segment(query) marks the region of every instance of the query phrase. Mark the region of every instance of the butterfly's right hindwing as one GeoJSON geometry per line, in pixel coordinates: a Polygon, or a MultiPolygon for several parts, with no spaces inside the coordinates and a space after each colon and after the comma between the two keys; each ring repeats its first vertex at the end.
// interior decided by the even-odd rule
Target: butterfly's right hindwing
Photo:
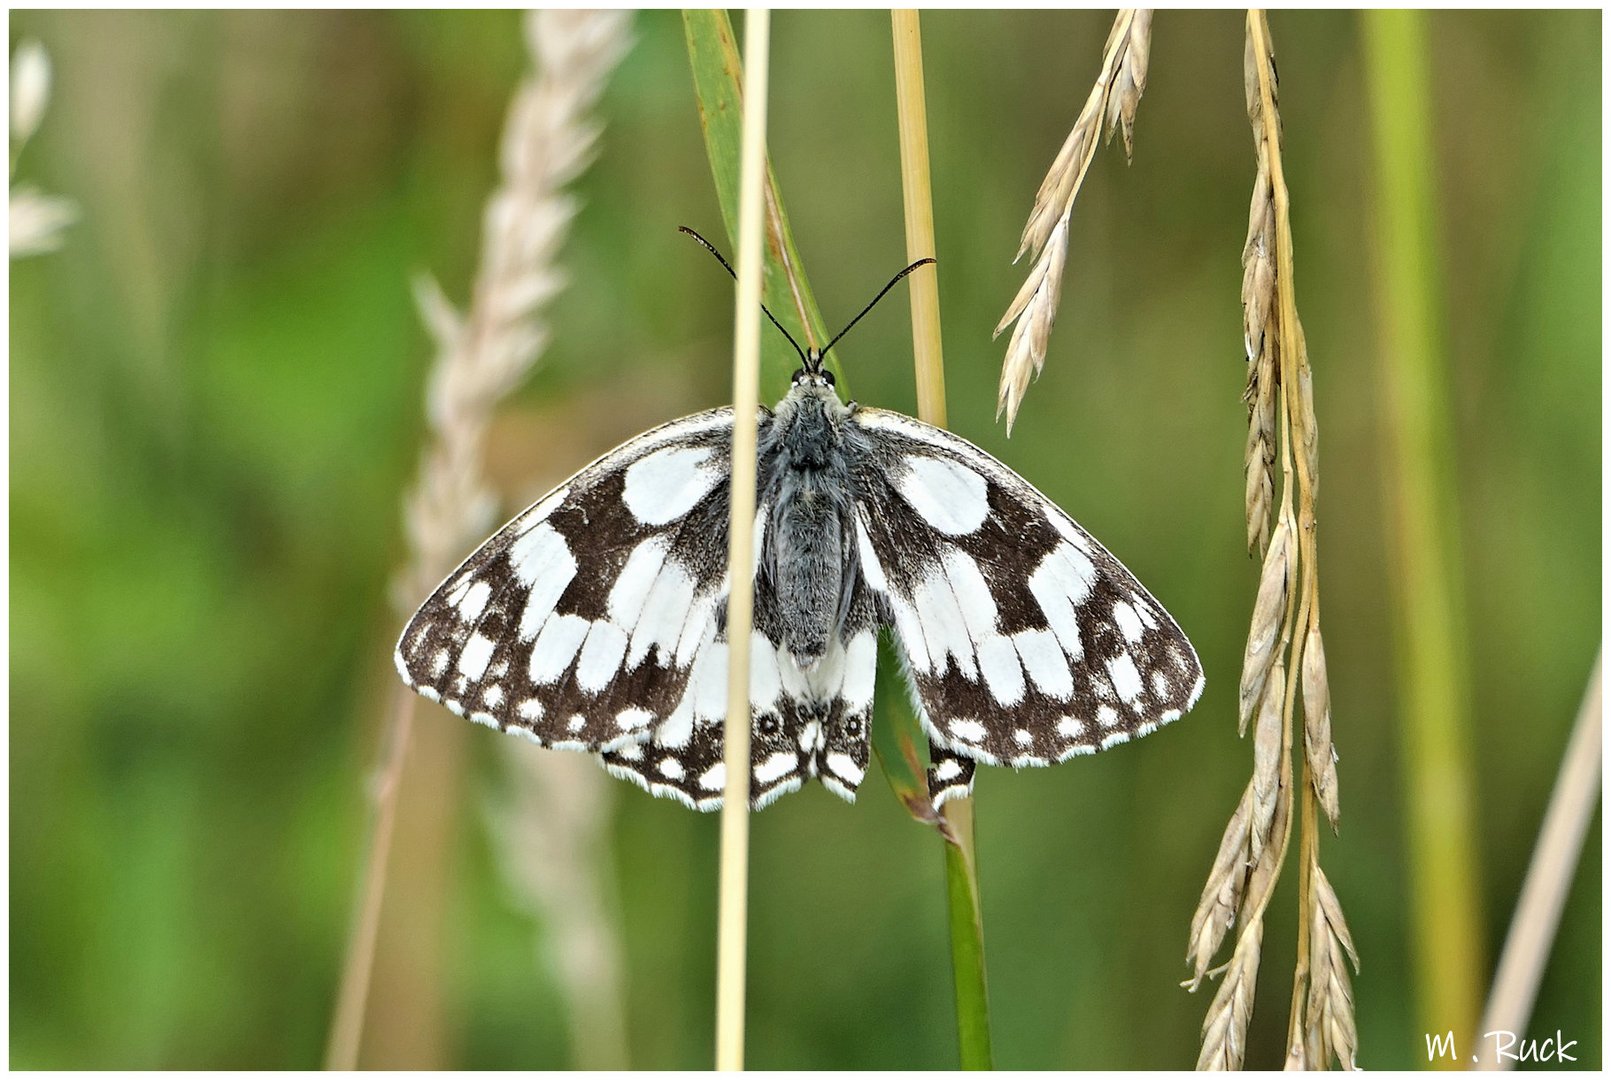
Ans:
{"type": "Polygon", "coordinates": [[[645,741],[681,704],[697,654],[715,633],[718,606],[725,600],[732,409],[718,409],[684,418],[645,433],[590,464],[501,529],[439,586],[407,624],[394,656],[405,683],[469,719],[553,746],[601,751],[645,741]]]}

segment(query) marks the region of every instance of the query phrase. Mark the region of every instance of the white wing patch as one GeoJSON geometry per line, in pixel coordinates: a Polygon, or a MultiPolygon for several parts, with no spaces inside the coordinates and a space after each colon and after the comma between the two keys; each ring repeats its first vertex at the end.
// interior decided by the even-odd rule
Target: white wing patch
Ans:
{"type": "Polygon", "coordinates": [[[1108,661],[1107,665],[1113,680],[1113,687],[1120,700],[1128,704],[1134,704],[1138,699],[1142,689],[1141,678],[1133,659],[1129,653],[1121,653],[1108,661]]]}
{"type": "Polygon", "coordinates": [[[1016,650],[1010,639],[998,634],[990,634],[977,641],[979,666],[991,694],[997,703],[1004,706],[1016,705],[1023,700],[1025,689],[1024,673],[1016,650]]]}
{"type": "Polygon", "coordinates": [[[601,620],[592,623],[576,664],[575,681],[582,691],[596,694],[610,684],[617,674],[628,643],[627,631],[615,623],[601,620]]]}
{"type": "Polygon", "coordinates": [[[905,471],[897,476],[897,489],[928,524],[946,535],[961,536],[975,532],[984,522],[989,512],[986,481],[978,473],[950,459],[913,455],[905,459],[905,471]]]}
{"type": "Polygon", "coordinates": [[[607,611],[611,621],[620,626],[636,628],[640,622],[647,599],[664,566],[668,544],[664,537],[654,536],[641,542],[633,549],[610,591],[607,602],[607,611]]]}
{"type": "Polygon", "coordinates": [[[589,621],[574,615],[565,614],[549,618],[537,636],[531,650],[528,672],[531,683],[539,686],[554,684],[570,667],[572,661],[581,647],[592,625],[589,621]]]}
{"type": "Polygon", "coordinates": [[[1144,629],[1141,619],[1136,610],[1128,601],[1121,600],[1114,603],[1113,608],[1114,621],[1126,641],[1132,643],[1140,642],[1144,634],[1144,629]]]}
{"type": "Polygon", "coordinates": [[[642,605],[631,636],[627,656],[628,667],[636,668],[652,649],[656,650],[656,663],[666,667],[678,650],[678,645],[696,593],[697,583],[692,574],[679,563],[662,561],[642,605]]]}
{"type": "Polygon", "coordinates": [[[577,565],[567,541],[548,524],[540,524],[519,536],[509,550],[508,560],[515,576],[521,584],[530,587],[540,582],[546,586],[545,591],[556,588],[561,591],[575,576],[577,565]]]}
{"type": "Polygon", "coordinates": [[[646,455],[626,469],[623,498],[628,508],[640,522],[650,525],[664,525],[683,517],[708,495],[715,486],[724,479],[725,469],[710,467],[713,450],[707,447],[669,446],[646,455]]]}
{"type": "Polygon", "coordinates": [[[1057,700],[1066,701],[1073,694],[1073,683],[1070,659],[1051,630],[1039,629],[1027,629],[1014,634],[1013,641],[1025,669],[1037,691],[1057,700]]]}
{"type": "Polygon", "coordinates": [[[967,621],[949,581],[943,572],[930,572],[922,577],[913,598],[926,643],[926,652],[937,668],[951,659],[969,680],[977,679],[974,642],[968,631],[967,621]]]}

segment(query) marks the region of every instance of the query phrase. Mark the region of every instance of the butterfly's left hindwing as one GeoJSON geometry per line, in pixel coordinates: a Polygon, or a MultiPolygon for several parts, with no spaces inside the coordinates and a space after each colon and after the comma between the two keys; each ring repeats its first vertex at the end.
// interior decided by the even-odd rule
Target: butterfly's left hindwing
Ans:
{"type": "Polygon", "coordinates": [[[1018,766],[1050,764],[1147,734],[1191,708],[1202,688],[1202,670],[1190,644],[1173,620],[1129,571],[1047,498],[993,457],[955,435],[896,413],[861,408],[851,418],[867,439],[857,473],[858,549],[863,577],[894,626],[936,755],[930,781],[941,797],[965,793],[972,774],[963,759],[1018,766]]]}

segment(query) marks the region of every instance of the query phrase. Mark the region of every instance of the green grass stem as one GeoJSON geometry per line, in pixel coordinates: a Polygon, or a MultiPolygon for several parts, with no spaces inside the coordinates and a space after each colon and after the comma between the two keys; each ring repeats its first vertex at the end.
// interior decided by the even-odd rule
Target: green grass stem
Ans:
{"type": "MultiPolygon", "coordinates": [[[[959,1055],[963,1069],[991,1069],[992,1059],[981,902],[977,871],[972,799],[958,799],[946,806],[945,854],[954,993],[957,1013],[959,1055]]],[[[916,10],[896,10],[891,12],[907,253],[910,261],[936,255],[930,176],[920,18],[916,10]]],[[[910,284],[915,371],[920,419],[938,426],[946,425],[943,354],[941,340],[937,264],[915,271],[910,284]]]]}
{"type": "Polygon", "coordinates": [[[1383,10],[1363,13],[1363,49],[1375,164],[1375,254],[1385,473],[1387,544],[1395,582],[1394,613],[1404,769],[1404,796],[1411,895],[1411,950],[1421,1031],[1455,1031],[1456,1045],[1471,1045],[1485,976],[1474,835],[1469,684],[1459,572],[1462,564],[1446,364],[1442,339],[1430,66],[1424,14],[1383,10]]]}

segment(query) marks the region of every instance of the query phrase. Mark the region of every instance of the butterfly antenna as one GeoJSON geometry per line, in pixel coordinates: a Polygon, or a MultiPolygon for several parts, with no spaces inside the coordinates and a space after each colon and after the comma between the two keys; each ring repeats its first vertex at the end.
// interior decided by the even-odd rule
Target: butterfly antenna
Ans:
{"type": "Polygon", "coordinates": [[[915,261],[895,275],[862,311],[845,326],[820,352],[824,355],[840,340],[901,280],[910,273],[924,265],[937,263],[934,258],[928,257],[915,261]]]}
{"type": "MultiPolygon", "coordinates": [[[[678,231],[689,235],[709,251],[736,281],[737,277],[736,272],[719,250],[694,229],[686,226],[679,226],[678,231]]],[[[762,303],[762,311],[770,321],[785,337],[796,350],[805,365],[810,367],[811,363],[806,354],[791,335],[762,303]]]]}

